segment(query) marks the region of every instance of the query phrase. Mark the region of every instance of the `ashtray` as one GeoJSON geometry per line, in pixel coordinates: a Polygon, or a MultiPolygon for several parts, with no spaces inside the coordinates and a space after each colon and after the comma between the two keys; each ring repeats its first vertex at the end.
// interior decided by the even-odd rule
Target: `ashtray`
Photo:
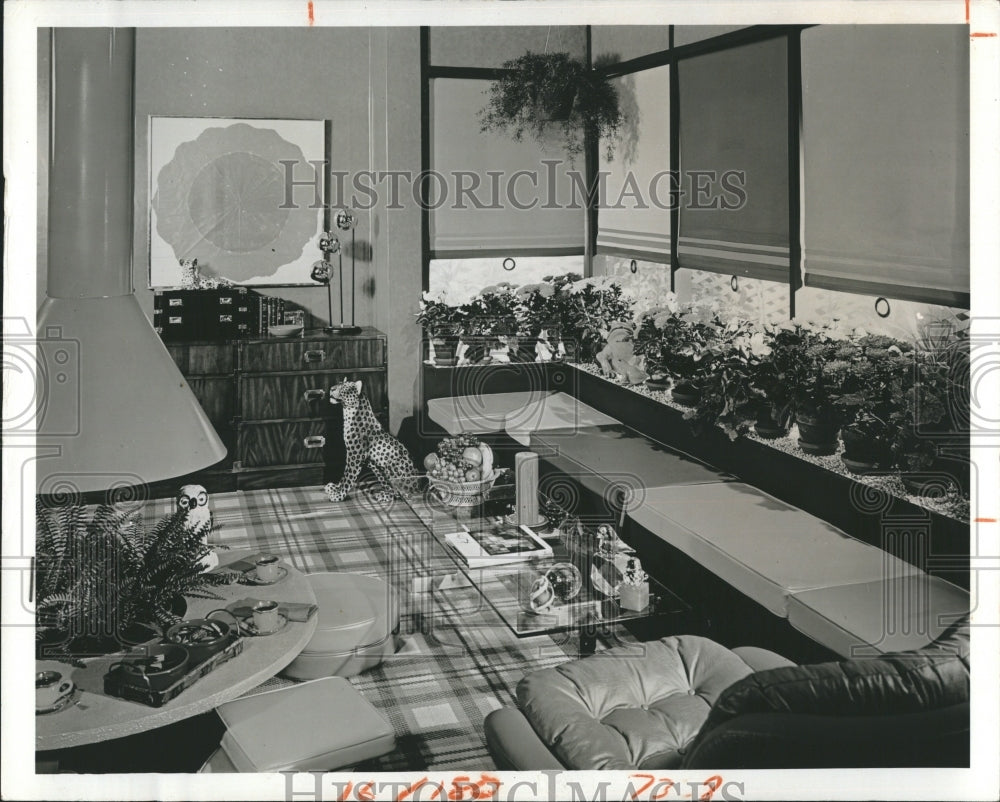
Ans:
{"type": "Polygon", "coordinates": [[[268,332],[273,336],[280,337],[291,337],[302,333],[304,326],[301,324],[281,324],[269,326],[268,332]]]}
{"type": "Polygon", "coordinates": [[[288,574],[288,569],[282,566],[277,567],[280,576],[273,580],[263,580],[258,577],[256,568],[252,569],[244,574],[241,581],[247,584],[262,586],[277,584],[286,578],[288,574]]]}
{"type": "Polygon", "coordinates": [[[253,637],[264,637],[279,633],[288,625],[288,619],[286,615],[279,612],[278,615],[280,622],[279,626],[272,630],[266,631],[259,630],[253,620],[253,615],[240,619],[240,629],[247,635],[253,637]]]}
{"type": "Polygon", "coordinates": [[[63,696],[52,705],[48,707],[40,708],[36,707],[36,715],[45,715],[62,711],[76,704],[79,700],[81,692],[79,687],[74,687],[72,691],[63,696]]]}

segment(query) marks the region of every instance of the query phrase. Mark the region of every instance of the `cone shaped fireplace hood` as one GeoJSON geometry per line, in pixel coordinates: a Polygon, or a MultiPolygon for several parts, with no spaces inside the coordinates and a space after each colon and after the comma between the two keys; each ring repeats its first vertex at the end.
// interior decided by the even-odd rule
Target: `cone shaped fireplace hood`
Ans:
{"type": "Polygon", "coordinates": [[[37,492],[67,496],[177,477],[218,462],[227,454],[224,446],[135,298],[132,286],[134,29],[53,29],[52,62],[47,295],[38,314],[38,429],[37,492]]]}

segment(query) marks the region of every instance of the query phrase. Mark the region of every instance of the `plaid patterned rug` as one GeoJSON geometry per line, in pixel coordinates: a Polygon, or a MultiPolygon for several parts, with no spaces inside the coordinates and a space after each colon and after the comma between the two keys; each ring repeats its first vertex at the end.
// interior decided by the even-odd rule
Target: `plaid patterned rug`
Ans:
{"type": "MultiPolygon", "coordinates": [[[[279,554],[304,573],[335,571],[377,576],[395,586],[400,602],[401,649],[378,667],[351,679],[355,687],[392,722],[397,734],[397,751],[358,768],[373,771],[410,770],[482,770],[495,768],[485,745],[483,719],[493,709],[514,704],[514,688],[525,673],[564,662],[576,654],[577,642],[572,634],[518,639],[473,588],[412,593],[412,578],[451,574],[455,568],[406,504],[401,501],[382,509],[362,496],[339,504],[328,503],[320,487],[236,491],[212,496],[210,503],[218,529],[212,540],[231,548],[247,548],[279,554]]],[[[172,499],[148,501],[142,514],[153,521],[173,511],[172,499]]],[[[274,678],[251,693],[294,684],[290,680],[274,678]]]]}

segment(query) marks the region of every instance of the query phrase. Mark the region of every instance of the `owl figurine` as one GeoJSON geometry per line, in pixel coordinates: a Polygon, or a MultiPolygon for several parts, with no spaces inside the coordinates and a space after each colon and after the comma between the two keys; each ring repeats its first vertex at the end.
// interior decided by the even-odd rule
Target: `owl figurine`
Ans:
{"type": "MultiPolygon", "coordinates": [[[[190,484],[181,487],[177,501],[178,510],[186,510],[186,515],[184,520],[186,528],[192,531],[202,533],[202,540],[207,544],[208,535],[211,530],[213,521],[211,511],[208,505],[209,499],[208,493],[203,486],[190,484]]],[[[203,572],[210,570],[218,565],[219,561],[218,555],[213,551],[202,559],[203,572]]]]}

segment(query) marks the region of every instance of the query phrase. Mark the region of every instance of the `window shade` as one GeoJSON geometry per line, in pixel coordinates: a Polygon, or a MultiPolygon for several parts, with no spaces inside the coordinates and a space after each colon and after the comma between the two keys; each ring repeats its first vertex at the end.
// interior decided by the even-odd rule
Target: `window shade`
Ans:
{"type": "MultiPolygon", "coordinates": [[[[784,37],[682,60],[678,64],[681,187],[686,191],[680,210],[678,254],[679,266],[773,280],[787,280],[789,269],[789,243],[787,45],[784,37]],[[732,189],[726,190],[722,176],[729,170],[745,174],[744,201],[732,189]],[[692,171],[713,171],[718,179],[696,178],[692,171]],[[695,182],[710,189],[697,193],[695,182]]],[[[730,185],[739,180],[731,175],[730,185]]]]}
{"type": "Polygon", "coordinates": [[[584,252],[585,198],[582,156],[576,160],[580,189],[574,196],[565,153],[556,143],[546,151],[526,134],[523,142],[516,142],[506,133],[481,133],[477,113],[487,102],[488,81],[438,78],[431,81],[431,169],[445,181],[447,196],[441,204],[442,180],[428,180],[431,246],[434,259],[516,254],[546,249],[547,254],[580,254],[584,252]],[[467,195],[460,200],[463,207],[458,209],[456,187],[459,181],[467,188],[479,180],[479,187],[474,193],[480,205],[467,195]],[[517,203],[509,201],[507,187],[511,186],[517,203]],[[555,167],[542,163],[546,161],[559,161],[555,167]],[[517,205],[533,205],[526,210],[517,205]]]}
{"type": "Polygon", "coordinates": [[[804,192],[804,270],[806,285],[967,306],[969,289],[969,83],[968,29],[964,26],[822,26],[802,32],[804,192]]]}
{"type": "Polygon", "coordinates": [[[670,167],[669,65],[624,76],[615,80],[626,121],[612,161],[607,161],[604,144],[600,148],[600,171],[608,173],[605,193],[598,211],[597,252],[635,257],[669,264],[671,239],[669,207],[672,185],[668,172],[670,167]],[[628,175],[635,180],[627,183],[628,175]],[[639,190],[637,198],[632,188],[639,190]]]}

